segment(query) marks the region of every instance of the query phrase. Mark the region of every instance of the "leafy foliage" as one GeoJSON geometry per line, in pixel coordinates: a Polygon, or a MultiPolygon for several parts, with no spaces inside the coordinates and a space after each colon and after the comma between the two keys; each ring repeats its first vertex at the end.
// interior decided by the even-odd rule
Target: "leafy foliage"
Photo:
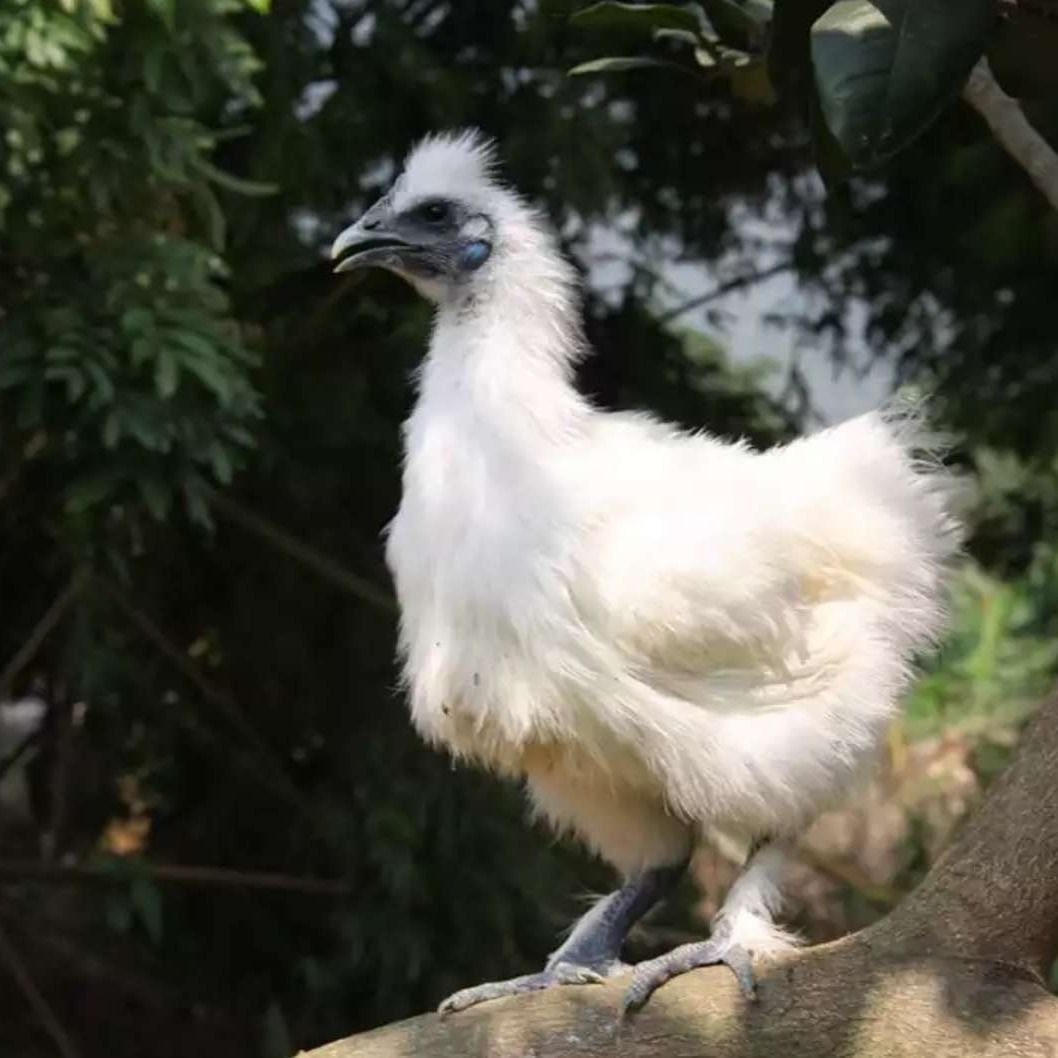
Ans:
{"type": "MultiPolygon", "coordinates": [[[[975,62],[993,46],[1006,83],[1018,95],[1035,95],[1053,80],[1037,33],[1049,34],[1052,20],[1039,18],[1035,35],[1020,14],[1000,24],[994,0],[708,0],[701,4],[632,4],[603,0],[574,14],[573,22],[589,28],[633,30],[660,46],[678,46],[706,76],[727,78],[735,95],[756,103],[775,103],[777,88],[802,101],[813,118],[816,163],[827,182],[847,177],[849,167],[870,168],[886,161],[920,135],[957,94],[975,62]],[[1027,51],[1030,64],[1021,61],[1027,51]]],[[[691,70],[687,64],[645,55],[590,60],[576,67],[570,73],[611,73],[652,66],[691,70]]]]}
{"type": "Polygon", "coordinates": [[[1053,684],[1058,671],[1058,630],[1055,626],[1055,600],[1058,589],[1058,561],[1052,548],[1041,546],[1029,571],[1006,582],[970,563],[961,571],[954,594],[953,630],[940,653],[916,685],[907,705],[908,725],[914,735],[952,726],[1009,725],[1024,719],[1053,684]]]}
{"type": "Polygon", "coordinates": [[[209,159],[220,138],[240,131],[232,116],[249,112],[260,102],[253,80],[260,64],[231,22],[232,5],[225,0],[112,7],[106,0],[61,5],[23,0],[0,11],[0,112],[6,133],[0,163],[0,232],[6,251],[2,268],[6,293],[0,325],[0,444],[11,453],[40,438],[40,461],[51,463],[66,484],[55,531],[73,547],[105,535],[112,539],[137,533],[141,512],[162,519],[177,499],[200,522],[209,522],[202,486],[208,479],[225,484],[244,461],[260,406],[251,377],[255,360],[232,316],[223,281],[224,218],[215,187],[259,190],[225,175],[209,159]]]}
{"type": "Polygon", "coordinates": [[[811,54],[823,113],[828,126],[855,165],[876,165],[901,149],[934,120],[940,109],[954,97],[973,65],[983,53],[996,17],[993,0],[949,3],[944,0],[897,0],[876,5],[869,0],[838,0],[817,19],[811,29],[811,54]]]}

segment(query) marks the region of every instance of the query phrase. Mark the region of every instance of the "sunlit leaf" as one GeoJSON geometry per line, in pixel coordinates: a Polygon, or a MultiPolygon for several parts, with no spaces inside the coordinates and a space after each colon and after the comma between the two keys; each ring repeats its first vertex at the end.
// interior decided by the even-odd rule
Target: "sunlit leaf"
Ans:
{"type": "Polygon", "coordinates": [[[777,98],[769,77],[764,60],[757,60],[725,71],[734,96],[744,101],[759,105],[773,105],[777,98]]]}
{"type": "Polygon", "coordinates": [[[691,7],[665,3],[647,3],[641,4],[623,3],[616,0],[602,0],[597,3],[576,12],[571,16],[571,21],[578,25],[595,28],[616,28],[649,31],[659,29],[681,29],[697,33],[701,28],[701,21],[691,7]]]}
{"type": "Polygon", "coordinates": [[[589,61],[579,64],[568,71],[571,76],[590,74],[609,73],[615,73],[647,68],[672,68],[685,72],[685,68],[676,63],[644,56],[632,57],[608,57],[589,61]]]}

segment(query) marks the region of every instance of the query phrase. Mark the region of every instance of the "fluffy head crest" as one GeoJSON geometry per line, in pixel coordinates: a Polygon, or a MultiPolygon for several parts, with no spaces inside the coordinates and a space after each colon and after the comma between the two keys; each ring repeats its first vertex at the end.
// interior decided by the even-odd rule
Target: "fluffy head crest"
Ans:
{"type": "Polygon", "coordinates": [[[401,176],[395,189],[399,194],[414,197],[422,195],[461,195],[478,190],[485,190],[494,185],[494,175],[497,164],[495,143],[477,129],[466,129],[461,131],[429,135],[417,144],[407,156],[401,176]]]}

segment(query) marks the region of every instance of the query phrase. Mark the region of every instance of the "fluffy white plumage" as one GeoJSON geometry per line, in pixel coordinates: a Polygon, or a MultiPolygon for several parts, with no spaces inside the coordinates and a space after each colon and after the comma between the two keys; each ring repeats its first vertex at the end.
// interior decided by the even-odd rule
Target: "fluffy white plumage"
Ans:
{"type": "MultiPolygon", "coordinates": [[[[401,605],[401,648],[415,726],[428,740],[511,775],[524,777],[534,808],[559,831],[571,831],[625,874],[680,860],[702,833],[714,827],[745,838],[792,835],[837,797],[873,756],[909,677],[914,654],[934,642],[943,625],[943,572],[959,541],[944,472],[922,459],[915,417],[877,412],[765,453],[703,435],[691,435],[640,414],[600,412],[571,385],[572,366],[583,353],[576,278],[542,217],[495,179],[492,148],[472,133],[428,139],[411,154],[391,197],[398,211],[436,195],[452,196],[488,214],[495,230],[492,256],[471,280],[430,286],[438,311],[414,411],[407,423],[403,499],[386,547],[401,605]]],[[[740,941],[761,952],[783,940],[769,920],[776,901],[770,862],[760,862],[726,909],[747,919],[740,941]]]]}

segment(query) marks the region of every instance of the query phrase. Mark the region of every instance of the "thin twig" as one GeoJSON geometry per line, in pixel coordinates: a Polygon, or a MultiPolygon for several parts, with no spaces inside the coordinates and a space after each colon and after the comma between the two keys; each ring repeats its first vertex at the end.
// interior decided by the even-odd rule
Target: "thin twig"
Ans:
{"type": "Polygon", "coordinates": [[[16,484],[26,464],[35,458],[46,448],[48,440],[47,432],[40,430],[32,435],[23,447],[21,455],[14,462],[13,466],[0,480],[0,503],[4,500],[16,484]]]}
{"type": "Polygon", "coordinates": [[[47,726],[52,736],[52,757],[49,778],[50,792],[48,818],[42,838],[42,852],[49,858],[58,858],[62,851],[65,834],[70,786],[70,771],[73,761],[73,709],[64,686],[51,690],[49,709],[53,722],[47,726]]]}
{"type": "Polygon", "coordinates": [[[4,779],[9,771],[18,764],[21,759],[41,738],[42,729],[38,727],[28,732],[21,740],[0,762],[0,784],[4,779]]]}
{"type": "Polygon", "coordinates": [[[8,695],[13,681],[25,665],[29,663],[49,636],[59,624],[83,587],[87,576],[83,570],[78,570],[71,577],[67,585],[58,595],[39,620],[27,639],[9,661],[0,675],[0,700],[8,695]]]}
{"type": "Polygon", "coordinates": [[[206,701],[220,709],[250,744],[258,758],[268,766],[275,788],[314,822],[318,822],[318,814],[287,774],[285,765],[268,744],[235,699],[204,676],[185,654],[147,614],[140,609],[109,579],[100,576],[97,580],[138,631],[162,653],[199,692],[206,701]]]}
{"type": "Polygon", "coordinates": [[[137,860],[130,862],[128,874],[111,866],[87,864],[60,864],[42,861],[0,861],[0,882],[16,882],[31,881],[55,884],[122,883],[131,875],[142,875],[156,881],[176,884],[243,888],[326,896],[349,896],[355,891],[349,881],[290,875],[278,872],[260,872],[204,866],[171,864],[152,864],[137,860]]]}
{"type": "Polygon", "coordinates": [[[38,907],[22,907],[12,908],[12,917],[17,913],[22,937],[30,938],[34,950],[45,949],[52,958],[59,960],[64,970],[69,970],[112,994],[117,993],[126,995],[141,1005],[156,1008],[171,1008],[180,1006],[180,995],[173,989],[159,987],[156,983],[132,974],[103,958],[95,951],[89,951],[71,941],[66,932],[68,925],[60,926],[37,915],[38,907]]]}
{"type": "Polygon", "coordinates": [[[396,609],[392,596],[366,579],[350,571],[330,557],[302,541],[257,513],[250,511],[234,500],[211,489],[209,495],[210,502],[233,522],[254,533],[291,558],[305,566],[330,583],[353,595],[380,611],[392,616],[396,609]]]}
{"type": "Polygon", "coordinates": [[[658,323],[666,324],[687,312],[701,307],[733,291],[754,285],[784,272],[791,271],[795,265],[789,261],[785,261],[751,274],[735,277],[722,283],[710,290],[660,314],[657,318],[658,323]]]}
{"type": "Polygon", "coordinates": [[[34,981],[30,971],[14,946],[5,929],[0,925],[0,959],[5,963],[42,1026],[52,1039],[63,1058],[79,1058],[79,1051],[34,981]]]}
{"type": "Polygon", "coordinates": [[[982,58],[973,69],[963,89],[963,99],[980,114],[999,143],[1022,168],[1054,209],[1058,211],[1058,155],[1045,138],[1031,125],[1017,101],[1005,93],[996,81],[986,59],[982,58]]]}
{"type": "Polygon", "coordinates": [[[99,582],[137,630],[161,652],[201,694],[203,698],[223,711],[232,723],[262,756],[269,758],[272,765],[284,771],[283,766],[246,714],[232,697],[205,677],[188,657],[159,626],[151,617],[133,603],[118,586],[107,578],[100,577],[99,582]]]}

